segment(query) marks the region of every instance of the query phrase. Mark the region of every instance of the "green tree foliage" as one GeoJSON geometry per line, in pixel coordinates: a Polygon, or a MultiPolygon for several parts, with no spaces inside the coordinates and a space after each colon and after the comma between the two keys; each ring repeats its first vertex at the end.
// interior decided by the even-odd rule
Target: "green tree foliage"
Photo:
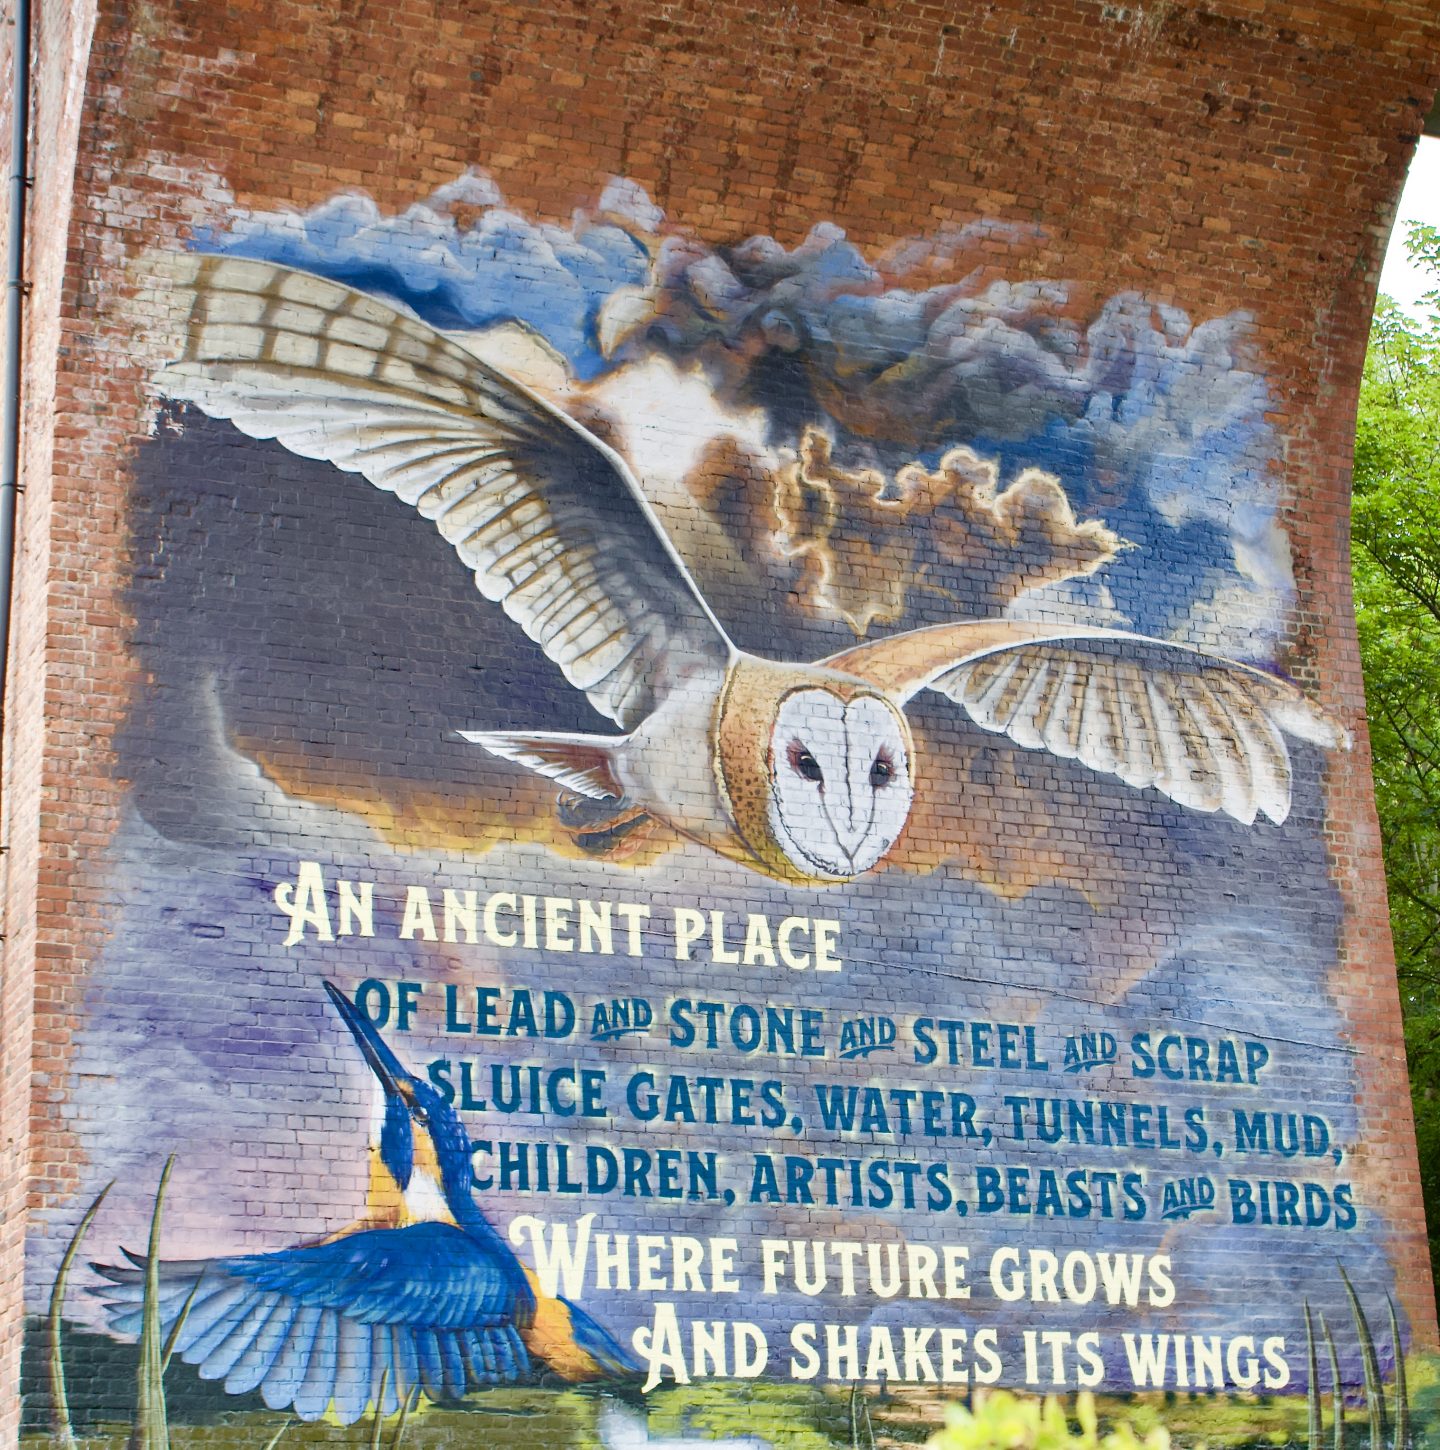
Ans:
{"type": "Polygon", "coordinates": [[[1406,236],[1411,257],[1428,268],[1437,286],[1425,296],[1429,319],[1419,323],[1382,296],[1372,324],[1357,421],[1352,531],[1354,584],[1379,813],[1416,1118],[1422,1181],[1430,1228],[1432,1266],[1440,1274],[1440,228],[1416,226],[1406,236]]]}

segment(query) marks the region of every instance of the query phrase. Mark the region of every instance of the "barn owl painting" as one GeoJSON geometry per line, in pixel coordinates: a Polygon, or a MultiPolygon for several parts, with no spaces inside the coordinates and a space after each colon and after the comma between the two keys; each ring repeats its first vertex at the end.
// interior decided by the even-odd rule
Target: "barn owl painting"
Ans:
{"type": "Polygon", "coordinates": [[[789,885],[846,883],[884,863],[927,784],[905,711],[920,691],[936,691],[983,729],[1206,813],[1283,822],[1291,805],[1290,737],[1331,748],[1346,744],[1346,734],[1290,682],[1246,664],[1137,633],[1009,619],[958,620],[865,642],[815,661],[768,660],[735,647],[621,455],[541,396],[414,316],[339,283],[267,262],[188,254],[151,258],[148,267],[184,347],[156,376],[160,393],[394,494],[448,542],[490,606],[499,605],[616,730],[609,734],[484,729],[484,721],[456,721],[477,748],[546,777],[599,821],[644,814],[726,858],[789,885]]]}

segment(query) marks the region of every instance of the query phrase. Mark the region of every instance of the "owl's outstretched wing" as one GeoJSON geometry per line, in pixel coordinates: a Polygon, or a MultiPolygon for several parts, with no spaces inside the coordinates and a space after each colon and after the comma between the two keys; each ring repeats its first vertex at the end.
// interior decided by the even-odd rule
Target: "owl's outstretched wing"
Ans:
{"type": "Polygon", "coordinates": [[[725,665],[732,648],[621,458],[573,420],[426,324],[370,296],[303,272],[263,262],[193,254],[155,254],[145,261],[164,340],[174,335],[182,354],[158,373],[155,383],[166,397],[192,403],[255,438],[274,439],[295,453],[361,475],[429,518],[474,575],[481,594],[500,604],[598,710],[628,730],[648,715],[681,670],[725,665]]]}
{"type": "Polygon", "coordinates": [[[1288,816],[1291,800],[1291,763],[1285,733],[1326,747],[1349,746],[1349,735],[1291,683],[1247,665],[1145,636],[1103,629],[1064,629],[1021,621],[995,620],[935,626],[860,646],[825,660],[824,665],[865,678],[904,701],[928,687],[961,705],[980,727],[1009,736],[1018,745],[1073,759],[1137,788],[1153,787],[1181,805],[1203,812],[1221,811],[1248,825],[1260,811],[1278,824],[1288,816]]]}

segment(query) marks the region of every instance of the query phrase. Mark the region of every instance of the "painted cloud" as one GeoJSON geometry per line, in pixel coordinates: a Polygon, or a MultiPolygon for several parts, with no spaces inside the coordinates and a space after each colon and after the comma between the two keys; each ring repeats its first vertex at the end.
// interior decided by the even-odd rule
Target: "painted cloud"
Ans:
{"type": "MultiPolygon", "coordinates": [[[[1267,422],[1267,383],[1250,353],[1248,315],[1238,312],[1196,323],[1177,307],[1127,292],[1090,302],[1068,281],[1012,281],[996,274],[994,241],[1023,247],[1031,233],[995,222],[943,228],[871,260],[832,223],[821,222],[794,248],[762,235],[714,247],[671,223],[635,182],[614,180],[566,225],[538,222],[509,209],[491,179],[473,169],[399,214],[386,215],[364,195],[341,195],[307,212],[240,213],[227,230],[200,233],[196,246],[301,267],[402,301],[433,325],[470,332],[521,323],[558,354],[575,382],[608,393],[611,381],[665,359],[676,377],[702,376],[718,411],[762,419],[760,444],[776,467],[798,456],[820,429],[836,470],[893,480],[908,465],[933,469],[959,445],[1007,479],[1037,468],[1057,478],[1072,514],[1137,545],[1104,561],[1105,619],[1260,662],[1272,661],[1293,591],[1287,543],[1276,519],[1275,439],[1267,422]]],[[[832,613],[856,623],[891,619],[897,600],[832,601],[832,613]]],[[[1011,609],[1045,616],[1056,597],[1057,574],[1042,570],[1034,601],[1011,599],[1011,609]]],[[[868,515],[905,494],[897,480],[855,500],[868,515]]],[[[1073,617],[1088,595],[1070,588],[1059,607],[1073,617]]],[[[904,544],[874,540],[879,556],[904,544]]],[[[688,440],[693,451],[720,435],[688,440]]]]}

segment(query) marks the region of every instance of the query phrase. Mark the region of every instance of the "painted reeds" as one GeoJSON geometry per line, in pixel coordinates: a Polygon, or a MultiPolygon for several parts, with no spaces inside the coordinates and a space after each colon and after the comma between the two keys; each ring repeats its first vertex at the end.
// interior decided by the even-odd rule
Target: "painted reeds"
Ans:
{"type": "Polygon", "coordinates": [[[168,1422],[163,1379],[167,1357],[166,1346],[161,1339],[159,1276],[161,1230],[164,1197],[175,1160],[173,1153],[166,1160],[154,1200],[144,1272],[139,1364],[137,1371],[137,1399],[130,1440],[130,1450],[169,1450],[168,1422]]]}
{"type": "Polygon", "coordinates": [[[369,1450],[379,1450],[384,1416],[384,1402],[388,1386],[389,1370],[387,1366],[382,1372],[374,1405],[369,1445],[369,1450]]]}
{"type": "Polygon", "coordinates": [[[1370,1432],[1370,1446],[1377,1450],[1386,1443],[1387,1410],[1373,1338],[1357,1294],[1344,1267],[1340,1264],[1339,1271],[1349,1303],[1361,1351],[1361,1359],[1370,1432]]]}
{"type": "Polygon", "coordinates": [[[854,1383],[851,1391],[849,1407],[850,1415],[851,1450],[875,1450],[876,1444],[873,1427],[868,1409],[868,1402],[859,1385],[854,1383]]]}
{"type": "MultiPolygon", "coordinates": [[[[388,1450],[399,1450],[410,1414],[418,1403],[421,1391],[418,1385],[401,1396],[395,1427],[389,1441],[388,1450]]],[[[382,1373],[372,1415],[369,1442],[370,1450],[380,1450],[382,1424],[385,1418],[384,1408],[389,1372],[387,1367],[382,1373]]]]}
{"type": "Polygon", "coordinates": [[[50,1295],[47,1328],[48,1352],[48,1375],[51,1409],[51,1430],[58,1450],[73,1450],[75,1442],[69,1412],[64,1370],[62,1336],[62,1315],[69,1274],[84,1238],[106,1197],[115,1184],[113,1179],[100,1192],[92,1202],[71,1236],[58,1268],[50,1295]]]}
{"type": "Polygon", "coordinates": [[[1403,1348],[1393,1299],[1387,1293],[1387,1306],[1390,1330],[1394,1349],[1395,1395],[1395,1423],[1393,1444],[1395,1450],[1408,1450],[1409,1440],[1409,1412],[1408,1389],[1403,1348]]]}
{"type": "Polygon", "coordinates": [[[1316,1344],[1310,1307],[1307,1301],[1302,1302],[1306,1334],[1307,1360],[1307,1442],[1308,1450],[1321,1450],[1323,1427],[1320,1397],[1317,1392],[1318,1370],[1316,1344]]]}
{"type": "MultiPolygon", "coordinates": [[[[1410,1432],[1409,1401],[1402,1340],[1393,1301],[1386,1295],[1394,1363],[1394,1423],[1392,1439],[1386,1397],[1373,1335],[1358,1295],[1343,1265],[1339,1270],[1351,1312],[1359,1348],[1369,1434],[1368,1450],[1409,1450],[1410,1432]]],[[[1321,1338],[1325,1344],[1330,1376],[1333,1424],[1333,1450],[1345,1450],[1345,1394],[1336,1342],[1322,1311],[1317,1315],[1321,1338]]],[[[1307,1390],[1308,1450],[1320,1450],[1323,1417],[1319,1384],[1318,1357],[1308,1301],[1304,1306],[1307,1347],[1308,1386],[1307,1390]]]]}

